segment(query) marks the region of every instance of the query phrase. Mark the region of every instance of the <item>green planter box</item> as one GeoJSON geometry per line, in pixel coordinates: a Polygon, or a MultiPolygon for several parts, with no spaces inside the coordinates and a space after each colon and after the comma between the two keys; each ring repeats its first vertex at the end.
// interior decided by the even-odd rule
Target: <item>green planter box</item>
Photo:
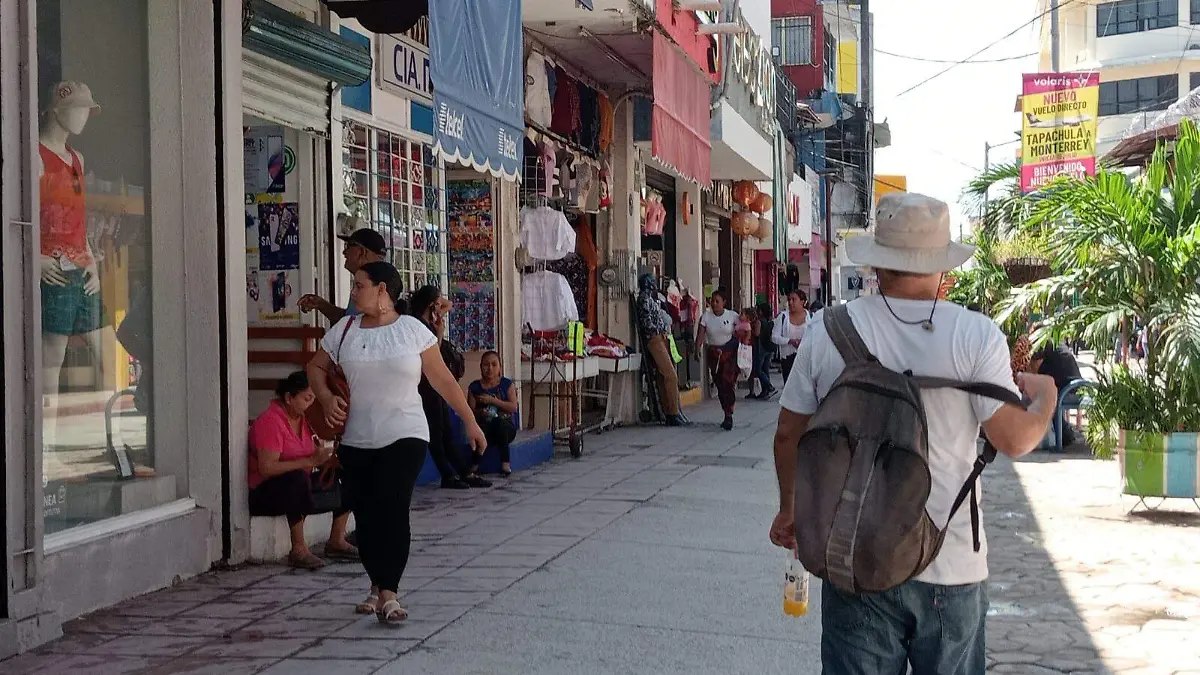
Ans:
{"type": "Polygon", "coordinates": [[[1200,433],[1175,433],[1166,435],[1121,431],[1118,453],[1125,494],[1143,497],[1185,498],[1190,499],[1200,497],[1200,463],[1197,458],[1200,447],[1200,433]]]}

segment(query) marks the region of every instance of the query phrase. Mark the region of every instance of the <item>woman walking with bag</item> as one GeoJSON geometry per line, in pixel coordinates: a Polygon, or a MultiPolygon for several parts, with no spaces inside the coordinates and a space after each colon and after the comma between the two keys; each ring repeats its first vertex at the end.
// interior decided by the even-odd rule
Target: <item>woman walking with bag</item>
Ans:
{"type": "Polygon", "coordinates": [[[404,316],[395,307],[402,287],[399,273],[389,263],[375,262],[363,266],[355,275],[352,298],[361,315],[345,317],[327,333],[308,368],[311,384],[331,426],[344,425],[339,453],[356,520],[359,554],[372,583],[371,594],[356,609],[363,613],[375,612],[381,623],[397,624],[408,616],[397,600],[397,589],[408,560],[411,541],[409,510],[413,490],[428,448],[429,430],[417,388],[423,374],[464,420],[466,435],[472,447],[481,450],[487,445],[483,433],[474,420],[465,397],[443,361],[436,337],[416,317],[404,316]],[[340,372],[344,374],[349,393],[349,402],[335,391],[340,372]]]}
{"type": "MultiPolygon", "coordinates": [[[[728,308],[728,293],[724,288],[713,291],[710,301],[710,307],[701,317],[696,341],[697,345],[703,345],[708,359],[708,366],[711,379],[717,390],[718,397],[724,413],[724,419],[720,427],[727,430],[733,429],[733,414],[736,401],[736,384],[739,373],[737,358],[738,347],[734,332],[740,320],[738,313],[728,308]]],[[[698,360],[701,354],[697,350],[695,356],[698,360]]]]}

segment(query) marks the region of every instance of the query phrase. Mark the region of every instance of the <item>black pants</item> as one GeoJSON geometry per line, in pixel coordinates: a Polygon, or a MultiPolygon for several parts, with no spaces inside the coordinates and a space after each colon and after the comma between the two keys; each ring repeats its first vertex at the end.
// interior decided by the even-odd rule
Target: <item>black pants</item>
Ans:
{"type": "MultiPolygon", "coordinates": [[[[271,517],[286,516],[290,527],[304,520],[306,516],[318,513],[314,499],[309,471],[294,470],[267,479],[249,491],[248,503],[251,516],[266,516],[271,517]]],[[[345,514],[350,510],[344,507],[332,510],[335,517],[345,514]]]]}
{"type": "Polygon", "coordinates": [[[501,463],[510,463],[510,446],[516,435],[516,431],[510,417],[498,417],[486,421],[481,425],[489,445],[497,448],[501,463]]]}
{"type": "Polygon", "coordinates": [[[411,541],[409,508],[416,481],[424,462],[427,443],[420,439],[404,438],[382,448],[366,449],[342,445],[338,452],[344,471],[344,480],[354,495],[353,508],[357,529],[357,541],[360,557],[373,586],[395,593],[408,561],[411,541]]]}
{"type": "Polygon", "coordinates": [[[783,376],[785,383],[789,377],[795,361],[796,356],[793,352],[793,354],[784,358],[781,367],[783,376]]]}
{"type": "Polygon", "coordinates": [[[471,473],[460,451],[454,447],[448,406],[439,394],[431,390],[421,392],[422,402],[430,433],[429,452],[443,480],[465,477],[471,473]]]}

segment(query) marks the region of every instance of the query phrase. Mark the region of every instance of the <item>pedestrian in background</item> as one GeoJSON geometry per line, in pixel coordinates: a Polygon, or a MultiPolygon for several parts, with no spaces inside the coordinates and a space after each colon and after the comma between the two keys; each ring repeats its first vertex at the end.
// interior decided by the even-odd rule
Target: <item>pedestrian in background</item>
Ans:
{"type": "MultiPolygon", "coordinates": [[[[712,292],[709,307],[701,317],[696,341],[698,345],[703,345],[708,361],[708,367],[711,380],[715,386],[724,415],[721,427],[726,430],[733,429],[733,414],[736,401],[736,384],[739,372],[737,364],[737,348],[734,332],[740,319],[736,312],[728,308],[728,293],[723,287],[712,292]]],[[[698,350],[695,356],[698,360],[700,355],[698,350]]]]}
{"type": "Polygon", "coordinates": [[[797,350],[804,336],[810,317],[805,305],[807,299],[803,291],[794,288],[789,291],[786,297],[788,309],[781,313],[774,323],[772,341],[778,348],[782,363],[782,371],[785,384],[791,372],[797,350]]]}

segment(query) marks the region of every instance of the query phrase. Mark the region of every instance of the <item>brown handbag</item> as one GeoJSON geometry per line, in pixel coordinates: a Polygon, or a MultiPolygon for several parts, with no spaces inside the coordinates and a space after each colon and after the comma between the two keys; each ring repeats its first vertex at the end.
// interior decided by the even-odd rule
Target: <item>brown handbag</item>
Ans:
{"type": "MultiPolygon", "coordinates": [[[[351,317],[344,329],[338,344],[337,359],[327,371],[326,386],[333,395],[342,399],[346,404],[348,409],[350,398],[350,390],[343,368],[339,365],[341,349],[350,329],[357,317],[351,317]]],[[[320,401],[315,401],[306,412],[306,416],[309,426],[316,437],[323,440],[339,442],[344,429],[344,424],[332,425],[328,422],[325,411],[320,401]]],[[[330,459],[327,463],[336,466],[336,456],[330,459]]]]}

